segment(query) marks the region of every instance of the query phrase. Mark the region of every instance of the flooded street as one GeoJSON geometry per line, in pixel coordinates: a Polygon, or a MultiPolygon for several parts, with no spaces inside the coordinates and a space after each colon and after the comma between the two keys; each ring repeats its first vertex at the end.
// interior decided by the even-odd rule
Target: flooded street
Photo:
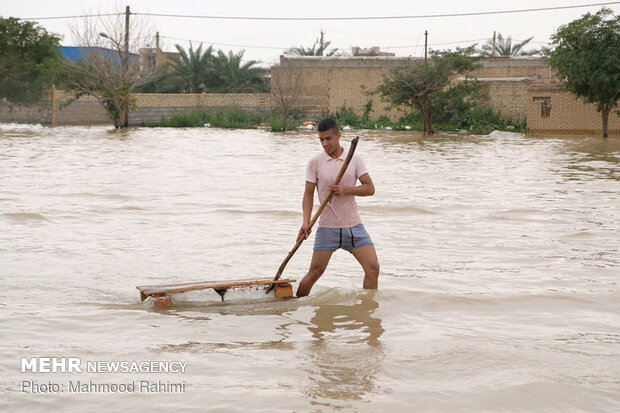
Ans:
{"type": "MultiPolygon", "coordinates": [[[[362,220],[374,240],[381,265],[378,292],[362,291],[363,272],[351,255],[339,250],[308,298],[284,301],[242,299],[227,303],[191,303],[160,311],[140,302],[136,285],[272,276],[293,245],[302,220],[301,205],[307,160],[322,150],[315,133],[277,134],[256,130],[138,128],[120,132],[101,127],[50,128],[0,124],[0,368],[0,410],[8,412],[61,411],[105,412],[166,410],[224,412],[420,412],[547,411],[620,412],[620,139],[582,136],[526,136],[499,131],[487,136],[423,136],[417,132],[343,131],[344,148],[359,134],[358,154],[364,158],[376,187],[375,197],[357,199],[362,220]],[[21,357],[76,357],[86,361],[187,361],[185,372],[144,372],[21,373],[21,357]],[[184,392],[71,392],[68,383],[103,383],[158,382],[184,385],[184,392]],[[34,382],[64,385],[63,392],[24,392],[23,381],[34,382]]],[[[308,269],[315,232],[288,264],[283,276],[300,280],[308,269]]]]}

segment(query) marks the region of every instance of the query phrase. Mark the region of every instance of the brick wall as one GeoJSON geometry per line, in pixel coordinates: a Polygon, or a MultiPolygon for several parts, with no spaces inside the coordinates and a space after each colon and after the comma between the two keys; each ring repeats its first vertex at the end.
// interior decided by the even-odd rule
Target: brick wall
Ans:
{"type": "Polygon", "coordinates": [[[5,100],[0,101],[0,122],[10,123],[14,122],[23,123],[21,122],[30,123],[41,123],[47,118],[49,109],[47,93],[43,93],[40,100],[31,105],[13,104],[10,103],[5,100]]]}
{"type": "MultiPolygon", "coordinates": [[[[327,104],[321,107],[333,113],[340,109],[343,105],[354,110],[359,115],[363,114],[365,104],[372,98],[373,104],[372,120],[385,115],[396,121],[402,115],[402,111],[394,109],[390,110],[387,103],[382,101],[378,95],[373,96],[368,94],[382,82],[384,75],[390,66],[403,62],[405,58],[395,57],[305,57],[281,56],[280,67],[285,70],[303,70],[307,76],[323,79],[321,84],[310,90],[306,99],[327,99],[327,104]]],[[[495,109],[516,120],[526,117],[526,103],[528,86],[532,80],[547,82],[552,81],[551,69],[545,60],[537,57],[509,58],[494,57],[481,60],[482,67],[474,72],[473,76],[488,84],[491,104],[495,109]]],[[[421,63],[423,59],[416,59],[421,63]]]]}
{"type": "MultiPolygon", "coordinates": [[[[81,96],[78,100],[73,93],[60,90],[56,90],[56,125],[78,125],[82,126],[101,125],[113,125],[102,105],[95,97],[89,96],[81,96]]],[[[51,112],[44,123],[51,124],[51,112]]],[[[51,102],[47,104],[51,107],[51,102]]]]}
{"type": "MultiPolygon", "coordinates": [[[[135,94],[137,109],[131,112],[129,117],[130,125],[139,125],[146,122],[157,122],[163,117],[169,117],[182,113],[187,113],[197,110],[214,110],[218,108],[234,106],[250,112],[263,111],[270,111],[272,107],[271,97],[270,93],[249,93],[247,94],[135,94]]],[[[94,96],[82,96],[78,99],[70,92],[60,90],[56,92],[56,125],[113,125],[103,106],[94,96]]],[[[0,122],[38,122],[47,125],[51,124],[51,107],[50,92],[44,91],[40,101],[30,106],[4,104],[0,105],[0,122]]]]}
{"type": "MultiPolygon", "coordinates": [[[[277,91],[278,87],[286,97],[293,95],[295,89],[300,89],[299,97],[296,102],[290,101],[293,106],[292,109],[307,117],[317,117],[328,110],[329,98],[329,68],[306,68],[303,65],[295,67],[291,72],[290,68],[279,66],[272,67],[271,72],[271,78],[272,90],[277,91]]],[[[277,109],[273,96],[271,100],[272,105],[277,109]]]]}
{"type": "Polygon", "coordinates": [[[484,82],[488,84],[490,101],[492,106],[506,116],[511,118],[516,121],[526,119],[527,115],[527,109],[528,89],[531,82],[527,80],[506,80],[502,81],[498,80],[494,81],[490,79],[484,82]]]}
{"type": "Polygon", "coordinates": [[[190,113],[196,110],[215,110],[219,108],[234,106],[248,112],[267,112],[271,110],[271,95],[267,93],[227,94],[143,94],[133,94],[136,99],[137,109],[129,113],[129,124],[138,126],[144,123],[160,121],[164,117],[168,118],[175,115],[185,113],[190,113]]]}
{"type": "MultiPolygon", "coordinates": [[[[528,89],[527,104],[527,117],[528,129],[534,132],[590,133],[602,133],[602,118],[595,105],[584,103],[582,99],[576,97],[571,93],[564,90],[558,85],[539,85],[535,84],[528,89]],[[551,108],[548,116],[541,116],[541,101],[545,98],[550,98],[551,108]]],[[[620,118],[613,109],[609,116],[608,133],[620,133],[620,118]]]]}

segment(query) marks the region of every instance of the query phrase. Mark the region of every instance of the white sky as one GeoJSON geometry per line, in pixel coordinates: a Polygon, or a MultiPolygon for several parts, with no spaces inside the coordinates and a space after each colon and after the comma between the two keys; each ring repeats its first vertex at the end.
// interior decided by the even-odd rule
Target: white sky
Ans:
{"type": "MultiPolygon", "coordinates": [[[[203,41],[225,51],[246,49],[245,58],[261,61],[266,66],[278,61],[279,56],[285,48],[298,45],[311,46],[318,37],[321,29],[326,31],[326,40],[332,41],[331,46],[350,51],[351,46],[379,46],[400,56],[423,56],[424,30],[429,31],[429,46],[436,49],[454,48],[455,44],[439,45],[446,42],[462,42],[461,47],[470,44],[467,40],[491,38],[494,30],[518,40],[534,36],[531,46],[538,47],[561,25],[570,22],[585,13],[600,10],[596,7],[484,16],[431,18],[400,20],[354,21],[243,21],[132,16],[133,19],[146,19],[162,35],[161,46],[166,51],[174,51],[175,42],[187,47],[190,43],[180,40],[172,40],[165,37],[203,41]],[[226,46],[222,44],[277,47],[277,49],[226,46]]],[[[26,18],[124,11],[126,4],[134,12],[203,15],[274,17],[332,17],[418,15],[522,9],[597,3],[597,0],[522,0],[518,2],[483,1],[469,2],[451,0],[445,1],[388,1],[378,2],[319,0],[304,2],[269,0],[256,1],[240,0],[229,1],[151,0],[135,0],[120,2],[116,0],[83,0],[79,1],[61,0],[4,0],[0,10],[0,16],[26,18]]],[[[70,23],[75,24],[80,20],[40,20],[40,24],[48,30],[63,35],[62,45],[74,45],[70,32],[70,23]]],[[[617,15],[620,11],[620,4],[608,5],[617,15]]]]}

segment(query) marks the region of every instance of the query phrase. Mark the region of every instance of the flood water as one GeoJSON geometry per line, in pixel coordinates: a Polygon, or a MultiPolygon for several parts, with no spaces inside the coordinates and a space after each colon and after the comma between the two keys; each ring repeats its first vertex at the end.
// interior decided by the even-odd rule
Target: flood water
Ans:
{"type": "MultiPolygon", "coordinates": [[[[620,184],[620,139],[582,136],[526,136],[502,132],[484,136],[422,136],[415,132],[345,131],[343,145],[359,134],[358,152],[365,160],[376,187],[375,197],[358,199],[360,214],[375,243],[381,265],[380,288],[375,294],[361,290],[363,273],[350,253],[339,251],[309,297],[286,301],[242,299],[227,302],[185,303],[165,311],[140,303],[136,285],[273,276],[293,244],[299,227],[306,161],[322,149],[314,133],[274,134],[258,130],[170,129],[49,128],[0,124],[0,369],[0,412],[62,411],[355,412],[620,412],[620,184]],[[187,362],[183,373],[85,371],[87,361],[187,362]],[[77,383],[184,383],[183,393],[69,391],[77,383]],[[21,373],[22,357],[79,357],[84,372],[21,373]],[[45,392],[56,384],[63,391],[45,392]]],[[[290,261],[284,276],[299,279],[306,273],[312,250],[313,235],[290,261]]]]}

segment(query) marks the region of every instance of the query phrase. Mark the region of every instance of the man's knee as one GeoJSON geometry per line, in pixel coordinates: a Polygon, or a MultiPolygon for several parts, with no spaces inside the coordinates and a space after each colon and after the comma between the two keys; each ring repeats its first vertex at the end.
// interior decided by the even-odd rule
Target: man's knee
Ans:
{"type": "Polygon", "coordinates": [[[365,271],[368,276],[377,277],[379,276],[380,270],[380,266],[378,262],[372,262],[367,265],[366,271],[365,271]]]}
{"type": "Polygon", "coordinates": [[[325,267],[313,266],[309,269],[308,274],[308,276],[314,280],[318,280],[322,275],[325,271],[325,267]]]}

